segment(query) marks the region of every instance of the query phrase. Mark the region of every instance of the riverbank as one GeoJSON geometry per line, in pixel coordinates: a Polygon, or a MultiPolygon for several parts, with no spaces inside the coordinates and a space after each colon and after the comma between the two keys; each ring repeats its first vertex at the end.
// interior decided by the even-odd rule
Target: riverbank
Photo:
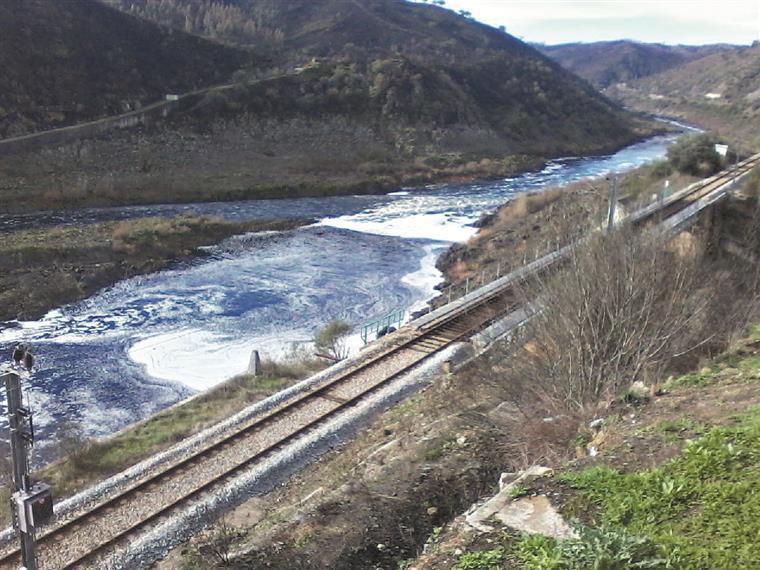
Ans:
{"type": "MultiPolygon", "coordinates": [[[[302,356],[285,362],[263,361],[261,376],[246,374],[237,376],[207,391],[160,412],[107,438],[89,439],[81,435],[81,427],[72,422],[63,427],[59,436],[60,457],[34,472],[35,478],[49,483],[58,502],[98,483],[148,458],[155,456],[178,442],[190,437],[253,404],[294,384],[300,380],[325,368],[326,364],[319,359],[302,356]]],[[[11,524],[10,513],[6,508],[0,508],[0,526],[11,524]]],[[[0,492],[0,500],[6,505],[10,490],[4,482],[0,492]]]]}
{"type": "MultiPolygon", "coordinates": [[[[53,311],[38,321],[21,323],[19,328],[4,331],[5,346],[22,340],[33,345],[41,361],[33,380],[37,398],[35,408],[44,408],[49,415],[38,423],[38,457],[46,455],[45,446],[57,446],[59,425],[76,420],[84,437],[104,437],[188,397],[191,391],[204,390],[246,369],[252,348],[270,356],[283,355],[313,337],[313,331],[341,314],[357,325],[379,315],[429,299],[439,275],[434,271],[435,255],[446,247],[442,242],[472,235],[477,217],[525,191],[581,178],[597,177],[608,171],[657,159],[674,137],[659,137],[610,156],[554,161],[538,172],[494,183],[412,190],[381,198],[226,203],[195,209],[196,213],[246,221],[257,216],[317,218],[323,223],[296,231],[231,239],[199,263],[185,263],[144,278],[127,280],[61,312],[53,311]]],[[[145,215],[146,211],[168,215],[185,209],[168,207],[89,212],[73,219],[103,222],[114,216],[145,215]]],[[[19,220],[19,229],[31,220],[19,220]]],[[[16,223],[7,217],[6,228],[16,223]]],[[[55,222],[53,215],[43,222],[55,222]]]]}
{"type": "MultiPolygon", "coordinates": [[[[654,568],[698,566],[709,558],[711,568],[748,567],[755,563],[756,501],[746,492],[756,482],[759,390],[758,327],[742,331],[741,319],[727,318],[740,305],[747,309],[741,317],[756,320],[753,290],[728,288],[734,307],[715,306],[716,312],[735,330],[715,332],[721,346],[701,347],[688,358],[672,357],[642,385],[609,395],[609,399],[581,407],[539,399],[533,390],[523,388],[513,366],[519,346],[506,339],[455,372],[439,376],[429,388],[383,414],[357,436],[272,493],[247,501],[159,565],[160,570],[220,567],[213,559],[221,553],[229,565],[254,569],[276,568],[343,569],[368,568],[450,569],[550,567],[550,560],[569,560],[568,568],[588,568],[603,555],[612,560],[633,560],[654,568]],[[515,519],[533,518],[540,505],[552,502],[566,518],[579,518],[578,537],[528,539],[513,527],[515,519]],[[552,468],[562,475],[503,486],[537,463],[552,468]],[[718,538],[721,548],[710,552],[702,539],[715,528],[725,529],[718,538]],[[493,510],[482,505],[501,491],[493,510]],[[509,522],[501,516],[512,504],[515,509],[509,522]],[[629,505],[628,493],[644,498],[629,505]],[[724,498],[731,509],[719,508],[724,498]]],[[[706,243],[712,276],[742,282],[752,271],[751,265],[720,255],[706,243]]],[[[544,528],[554,529],[554,518],[544,528]]]]}
{"type": "MultiPolygon", "coordinates": [[[[459,286],[469,279],[471,287],[493,279],[497,274],[503,275],[535,259],[571,242],[606,221],[608,203],[612,181],[606,178],[597,178],[560,187],[549,188],[532,194],[524,194],[505,204],[495,212],[481,219],[478,233],[465,243],[452,245],[438,260],[436,266],[444,274],[444,281],[438,288],[442,290],[459,286]]],[[[662,162],[640,167],[619,176],[618,183],[621,209],[631,211],[647,202],[662,189],[667,179],[670,193],[684,188],[695,181],[696,177],[672,172],[662,162]]],[[[440,304],[444,299],[440,296],[433,304],[440,304]]]]}
{"type": "Polygon", "coordinates": [[[312,123],[298,119],[264,122],[250,118],[234,123],[219,123],[203,133],[180,125],[174,130],[153,130],[143,127],[107,136],[31,152],[0,155],[0,192],[3,196],[0,213],[24,213],[33,205],[34,210],[67,210],[89,207],[194,203],[198,202],[384,194],[404,187],[498,179],[538,170],[549,160],[557,156],[607,154],[672,129],[671,125],[640,119],[631,130],[600,142],[586,142],[538,152],[516,153],[491,140],[479,131],[456,133],[459,142],[472,140],[468,151],[453,150],[442,144],[418,146],[400,149],[390,145],[381,133],[338,118],[312,123]]]}
{"type": "Polygon", "coordinates": [[[35,319],[62,305],[86,298],[98,290],[133,276],[155,272],[183,259],[199,254],[198,248],[215,244],[231,236],[250,232],[281,231],[293,229],[309,222],[304,220],[265,220],[245,222],[234,222],[208,217],[179,216],[175,218],[142,218],[124,221],[3,232],[0,242],[0,321],[35,319]]]}

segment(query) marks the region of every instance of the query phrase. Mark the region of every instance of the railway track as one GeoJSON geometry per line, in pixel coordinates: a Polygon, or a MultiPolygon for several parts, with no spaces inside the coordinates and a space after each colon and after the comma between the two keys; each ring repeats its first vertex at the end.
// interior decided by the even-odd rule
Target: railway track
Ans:
{"type": "MultiPolygon", "coordinates": [[[[447,307],[435,311],[403,340],[302,394],[297,395],[211,444],[119,491],[86,510],[43,530],[38,537],[39,569],[44,570],[93,566],[106,553],[123,548],[134,535],[145,531],[212,492],[216,488],[329,421],[410,370],[432,355],[459,341],[464,340],[516,306],[514,286],[524,278],[551,269],[573,249],[571,245],[533,263],[512,275],[499,280],[447,307]]],[[[640,225],[675,215],[696,201],[721,188],[759,163],[759,154],[733,168],[678,192],[661,203],[648,207],[631,217],[631,222],[640,225]]],[[[7,550],[0,554],[0,568],[14,568],[20,565],[19,550],[7,550]]]]}
{"type": "Polygon", "coordinates": [[[746,174],[760,163],[760,154],[756,154],[727,169],[720,172],[713,176],[698,182],[680,191],[676,192],[659,203],[654,203],[633,214],[630,218],[631,222],[637,225],[646,224],[656,220],[667,219],[679,213],[694,203],[746,174]]]}
{"type": "MultiPolygon", "coordinates": [[[[38,557],[40,570],[91,566],[98,557],[127,543],[131,535],[148,528],[249,468],[378,390],[414,367],[433,353],[469,336],[505,310],[500,299],[492,298],[474,310],[454,315],[441,321],[433,330],[415,335],[398,346],[392,347],[357,367],[289,401],[219,441],[120,492],[76,517],[42,532],[38,538],[38,557]]],[[[0,568],[15,568],[20,563],[18,551],[13,551],[0,558],[0,568]]]]}

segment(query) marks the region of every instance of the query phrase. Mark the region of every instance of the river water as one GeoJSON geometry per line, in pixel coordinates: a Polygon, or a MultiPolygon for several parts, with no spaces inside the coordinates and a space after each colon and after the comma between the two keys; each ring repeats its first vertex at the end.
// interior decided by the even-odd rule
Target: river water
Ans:
{"type": "Polygon", "coordinates": [[[34,410],[41,457],[54,453],[56,427],[63,419],[81,426],[87,435],[102,437],[245,370],[252,348],[274,357],[282,357],[308,342],[315,330],[331,319],[341,318],[358,325],[397,309],[414,310],[423,307],[442,278],[434,266],[436,258],[453,242],[464,241],[475,233],[474,221],[520,193],[629,169],[662,157],[677,135],[667,135],[633,145],[609,156],[559,159],[549,162],[543,170],[502,180],[402,190],[388,195],[93,209],[72,213],[47,213],[24,216],[0,216],[0,229],[121,219],[148,215],[205,214],[234,219],[306,217],[318,220],[316,224],[289,232],[238,236],[205,250],[205,255],[154,274],[126,280],[88,299],[51,312],[36,322],[8,323],[0,332],[0,349],[4,355],[15,342],[31,343],[38,357],[38,369],[28,384],[27,394],[34,410]]]}

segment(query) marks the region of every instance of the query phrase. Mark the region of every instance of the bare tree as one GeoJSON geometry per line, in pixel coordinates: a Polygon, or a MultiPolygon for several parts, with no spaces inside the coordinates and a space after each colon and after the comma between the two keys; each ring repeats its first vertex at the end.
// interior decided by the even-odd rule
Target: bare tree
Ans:
{"type": "Polygon", "coordinates": [[[709,274],[703,251],[692,241],[689,247],[676,248],[664,243],[661,236],[625,230],[609,236],[595,236],[574,252],[560,272],[525,284],[523,297],[535,300],[540,309],[526,329],[525,345],[509,359],[510,374],[519,390],[530,393],[551,408],[579,409],[614,398],[636,381],[658,377],[663,367],[674,359],[710,342],[722,332],[716,324],[721,311],[722,293],[721,275],[709,274]]]}

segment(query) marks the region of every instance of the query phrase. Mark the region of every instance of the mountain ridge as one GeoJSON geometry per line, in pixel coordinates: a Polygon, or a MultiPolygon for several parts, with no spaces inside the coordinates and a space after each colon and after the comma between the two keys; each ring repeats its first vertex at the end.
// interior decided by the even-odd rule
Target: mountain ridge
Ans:
{"type": "Polygon", "coordinates": [[[760,44],[724,50],[627,84],[610,86],[605,92],[611,97],[635,109],[646,112],[679,117],[719,132],[737,144],[744,146],[746,151],[760,148],[760,44]]]}
{"type": "MultiPolygon", "coordinates": [[[[41,195],[47,207],[232,199],[373,192],[429,182],[505,176],[539,164],[551,157],[609,152],[653,132],[652,126],[641,122],[579,78],[515,37],[439,7],[396,0],[295,0],[285,3],[268,0],[159,0],[130,0],[131,27],[135,16],[146,17],[133,7],[161,7],[193,28],[185,9],[215,6],[221,10],[209,31],[230,30],[227,20],[244,8],[261,15],[258,27],[252,26],[254,40],[235,49],[196,38],[202,54],[216,53],[227,65],[213,72],[234,82],[229,88],[208,90],[162,121],[103,134],[49,149],[45,157],[30,153],[0,158],[0,185],[12,193],[41,195]],[[233,70],[238,58],[250,65],[233,70]]],[[[160,15],[153,15],[150,34],[187,39],[187,33],[167,28],[160,15]]],[[[110,18],[115,18],[113,9],[100,5],[110,18]]],[[[31,0],[39,4],[53,0],[31,0]]]]}
{"type": "Polygon", "coordinates": [[[714,53],[734,48],[726,44],[719,44],[695,46],[648,43],[629,40],[615,40],[586,43],[576,42],[554,45],[533,44],[545,55],[554,59],[564,67],[585,79],[598,88],[602,90],[616,83],[623,83],[660,73],[714,53]]]}

